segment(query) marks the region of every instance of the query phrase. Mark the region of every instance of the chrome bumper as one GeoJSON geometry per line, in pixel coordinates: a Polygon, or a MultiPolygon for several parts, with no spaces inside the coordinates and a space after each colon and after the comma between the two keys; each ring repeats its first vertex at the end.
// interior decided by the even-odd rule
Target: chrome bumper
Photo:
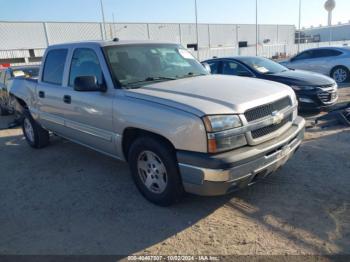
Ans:
{"type": "Polygon", "coordinates": [[[233,163],[228,162],[230,158],[225,153],[225,162],[216,157],[207,161],[220,161],[225,163],[225,166],[232,166],[229,168],[208,168],[189,163],[179,163],[179,167],[185,190],[190,193],[209,196],[214,195],[223,195],[251,185],[272,173],[285,164],[293,155],[300,145],[304,137],[305,120],[299,116],[294,122],[291,128],[283,135],[278,138],[256,146],[235,150],[228,153],[234,157],[233,163]]]}

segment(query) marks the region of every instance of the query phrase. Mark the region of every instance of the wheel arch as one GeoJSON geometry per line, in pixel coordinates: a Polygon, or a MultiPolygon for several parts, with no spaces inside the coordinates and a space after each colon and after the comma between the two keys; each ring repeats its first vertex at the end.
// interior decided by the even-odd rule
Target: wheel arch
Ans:
{"type": "Polygon", "coordinates": [[[141,137],[149,137],[154,138],[164,143],[175,153],[176,149],[172,142],[169,139],[162,135],[143,129],[131,127],[129,127],[124,129],[122,139],[122,152],[126,161],[128,161],[128,156],[130,148],[133,142],[137,139],[141,137]]]}

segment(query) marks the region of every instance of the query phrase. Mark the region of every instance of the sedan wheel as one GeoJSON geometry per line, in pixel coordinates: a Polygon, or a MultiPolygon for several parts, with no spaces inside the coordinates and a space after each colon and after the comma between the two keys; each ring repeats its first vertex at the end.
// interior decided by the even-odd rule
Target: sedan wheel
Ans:
{"type": "Polygon", "coordinates": [[[346,69],[342,67],[339,67],[335,69],[332,74],[333,79],[338,83],[344,83],[349,77],[349,71],[346,69]]]}

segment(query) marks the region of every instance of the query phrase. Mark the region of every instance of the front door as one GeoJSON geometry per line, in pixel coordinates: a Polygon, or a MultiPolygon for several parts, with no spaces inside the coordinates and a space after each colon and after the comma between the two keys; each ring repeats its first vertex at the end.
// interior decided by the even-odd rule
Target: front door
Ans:
{"type": "Polygon", "coordinates": [[[69,69],[69,74],[67,83],[68,87],[65,91],[63,97],[65,99],[67,110],[65,112],[65,124],[69,132],[69,138],[86,145],[109,154],[116,155],[116,150],[115,143],[116,135],[113,131],[113,103],[115,92],[114,88],[107,88],[106,92],[97,91],[87,92],[74,91],[74,82],[77,76],[95,76],[99,85],[105,85],[105,80],[103,71],[101,65],[103,61],[101,49],[83,48],[76,48],[73,52],[69,69]]]}

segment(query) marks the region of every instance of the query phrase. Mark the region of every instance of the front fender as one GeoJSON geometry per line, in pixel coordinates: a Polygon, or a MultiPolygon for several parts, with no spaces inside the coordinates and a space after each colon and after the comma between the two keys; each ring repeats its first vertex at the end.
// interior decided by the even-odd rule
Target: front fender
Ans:
{"type": "Polygon", "coordinates": [[[171,142],[175,149],[179,150],[200,152],[207,153],[207,141],[205,128],[202,120],[196,115],[177,109],[156,103],[134,98],[121,97],[115,100],[114,107],[114,128],[118,134],[122,135],[127,128],[135,128],[157,134],[165,138],[171,142]]]}

